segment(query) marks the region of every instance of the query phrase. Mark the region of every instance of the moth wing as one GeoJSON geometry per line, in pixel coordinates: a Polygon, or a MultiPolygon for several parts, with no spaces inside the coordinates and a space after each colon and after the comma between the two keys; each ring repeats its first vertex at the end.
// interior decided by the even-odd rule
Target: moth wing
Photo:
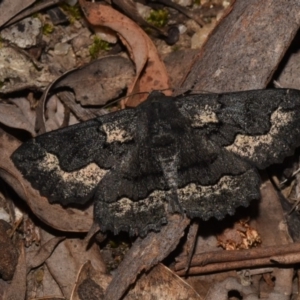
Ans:
{"type": "Polygon", "coordinates": [[[15,151],[11,157],[14,163],[28,181],[45,196],[52,202],[58,202],[64,205],[71,203],[82,204],[91,198],[97,186],[109,169],[122,160],[123,155],[129,151],[133,147],[135,115],[135,110],[128,109],[109,114],[78,124],[44,134],[23,144],[15,151]]]}
{"type": "Polygon", "coordinates": [[[211,142],[244,159],[260,169],[266,168],[268,166],[275,163],[280,163],[287,156],[293,154],[294,149],[300,145],[299,132],[300,134],[300,91],[291,89],[275,89],[271,90],[257,90],[232,93],[218,94],[206,94],[177,98],[176,102],[179,110],[191,120],[195,136],[205,136],[211,142]]]}
{"type": "Polygon", "coordinates": [[[300,141],[298,137],[300,133],[300,91],[294,90],[259,90],[224,94],[206,94],[176,98],[175,102],[179,110],[190,122],[191,131],[186,135],[185,144],[190,146],[179,150],[183,152],[180,159],[178,197],[182,206],[190,217],[199,217],[203,219],[214,217],[221,219],[227,214],[233,214],[236,208],[240,206],[247,206],[250,201],[260,197],[259,190],[260,178],[255,168],[264,168],[272,164],[281,162],[286,156],[291,155],[296,147],[300,145],[300,141]],[[207,159],[207,163],[203,163],[198,159],[195,164],[190,164],[191,158],[204,155],[207,159]]]}

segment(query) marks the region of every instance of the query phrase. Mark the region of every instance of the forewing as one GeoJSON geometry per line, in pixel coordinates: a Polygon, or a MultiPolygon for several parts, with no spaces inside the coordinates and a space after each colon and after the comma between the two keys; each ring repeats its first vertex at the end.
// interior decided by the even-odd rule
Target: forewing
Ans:
{"type": "Polygon", "coordinates": [[[37,189],[52,202],[58,202],[62,204],[74,203],[78,204],[85,203],[93,194],[96,187],[107,172],[111,168],[122,160],[123,155],[128,152],[132,148],[134,137],[135,110],[124,110],[96,118],[92,120],[41,135],[30,141],[25,143],[13,153],[12,160],[27,180],[37,189]]]}

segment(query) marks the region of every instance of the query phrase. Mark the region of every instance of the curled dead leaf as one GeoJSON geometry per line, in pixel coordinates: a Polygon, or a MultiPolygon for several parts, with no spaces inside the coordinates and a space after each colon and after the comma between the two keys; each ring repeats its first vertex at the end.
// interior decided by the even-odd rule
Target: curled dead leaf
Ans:
{"type": "Polygon", "coordinates": [[[75,285],[71,295],[70,300],[75,300],[88,299],[87,295],[93,294],[94,296],[98,296],[97,299],[102,299],[104,295],[104,292],[109,284],[111,280],[111,276],[109,275],[98,272],[91,263],[91,261],[87,261],[81,268],[78,273],[75,285]]]}
{"type": "Polygon", "coordinates": [[[0,105],[0,122],[8,127],[22,129],[27,131],[33,136],[35,136],[34,123],[35,119],[35,115],[31,109],[28,100],[24,98],[19,98],[12,101],[16,104],[15,105],[2,103],[0,105]]]}
{"type": "Polygon", "coordinates": [[[106,270],[98,245],[94,244],[87,249],[87,246],[84,240],[77,238],[70,239],[70,238],[61,242],[55,249],[55,250],[47,260],[46,264],[50,272],[60,287],[62,292],[66,299],[70,299],[76,280],[77,275],[83,264],[85,264],[89,260],[94,268],[96,273],[101,274],[105,274],[106,270]],[[60,266],[59,268],[56,266],[60,266]]]}
{"type": "Polygon", "coordinates": [[[27,272],[32,269],[37,267],[44,263],[46,259],[50,257],[51,253],[53,252],[55,248],[61,241],[65,239],[65,237],[56,237],[51,239],[45,243],[40,247],[38,251],[30,252],[27,253],[27,272]]]}
{"type": "Polygon", "coordinates": [[[188,283],[178,276],[168,268],[162,264],[158,264],[149,272],[142,275],[124,298],[124,300],[131,300],[138,299],[149,300],[154,299],[167,300],[171,299],[182,300],[188,299],[193,300],[199,300],[203,299],[188,283]]]}
{"type": "Polygon", "coordinates": [[[120,56],[109,56],[101,59],[95,60],[88,64],[80,68],[71,71],[57,79],[54,85],[52,85],[52,89],[66,87],[73,89],[76,95],[76,100],[80,102],[82,106],[87,105],[91,106],[96,105],[104,105],[110,100],[118,97],[120,94],[132,80],[134,76],[133,64],[127,59],[120,56]]]}
{"type": "MultiPolygon", "coordinates": [[[[154,45],[150,39],[140,27],[131,20],[109,6],[97,3],[88,2],[84,0],[80,0],[79,2],[86,17],[91,24],[95,26],[104,26],[116,31],[127,48],[135,64],[136,70],[136,77],[128,90],[128,94],[140,91],[163,90],[169,88],[169,81],[166,69],[158,54],[154,45]]],[[[142,100],[132,100],[132,98],[128,104],[130,106],[135,106],[142,100]]]]}

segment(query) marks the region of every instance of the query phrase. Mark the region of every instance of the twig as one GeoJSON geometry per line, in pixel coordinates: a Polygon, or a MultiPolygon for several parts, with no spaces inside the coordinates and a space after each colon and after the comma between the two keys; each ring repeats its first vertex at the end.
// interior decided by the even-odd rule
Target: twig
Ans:
{"type": "MultiPolygon", "coordinates": [[[[246,250],[220,251],[214,251],[214,252],[198,254],[193,257],[188,275],[192,275],[215,272],[235,269],[266,266],[277,266],[280,264],[285,265],[300,262],[300,243],[296,243],[273,247],[257,248],[246,250]]],[[[180,261],[176,263],[175,268],[178,275],[186,275],[184,269],[185,267],[186,257],[180,257],[180,261]]]]}

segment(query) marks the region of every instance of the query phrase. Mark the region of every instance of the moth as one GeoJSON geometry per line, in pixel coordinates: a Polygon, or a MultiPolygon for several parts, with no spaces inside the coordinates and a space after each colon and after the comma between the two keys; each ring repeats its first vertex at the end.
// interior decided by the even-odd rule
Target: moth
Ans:
{"type": "Polygon", "coordinates": [[[256,169],[263,169],[272,164],[281,162],[287,155],[292,155],[295,148],[300,145],[300,91],[289,89],[277,89],[275,90],[258,90],[219,94],[206,94],[172,97],[168,97],[159,92],[152,92],[146,101],[135,108],[115,112],[78,124],[41,135],[21,145],[13,154],[11,158],[16,166],[30,183],[52,202],[81,205],[93,198],[94,204],[94,217],[103,232],[109,230],[115,233],[126,230],[131,235],[145,236],[150,230],[157,231],[167,222],[168,214],[183,213],[192,218],[207,220],[212,217],[222,220],[227,214],[232,215],[238,206],[248,206],[250,201],[260,198],[260,178],[256,169]]]}

